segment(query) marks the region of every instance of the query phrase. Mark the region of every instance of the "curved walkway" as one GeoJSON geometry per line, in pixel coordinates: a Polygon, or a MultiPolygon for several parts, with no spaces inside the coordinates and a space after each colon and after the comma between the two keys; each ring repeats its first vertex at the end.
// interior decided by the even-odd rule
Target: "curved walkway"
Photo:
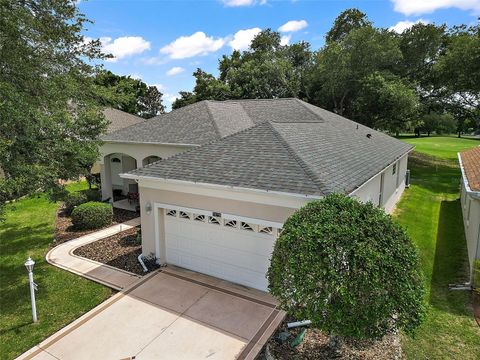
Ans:
{"type": "Polygon", "coordinates": [[[140,218],[138,217],[124,223],[115,225],[99,231],[82,236],[78,238],[61,244],[50,250],[46,256],[46,260],[53,265],[94,281],[101,283],[116,290],[121,290],[128,287],[141,278],[141,276],[136,274],[119,269],[102,263],[78,256],[73,253],[75,249],[84,245],[118,233],[127,230],[140,224],[140,218]]]}

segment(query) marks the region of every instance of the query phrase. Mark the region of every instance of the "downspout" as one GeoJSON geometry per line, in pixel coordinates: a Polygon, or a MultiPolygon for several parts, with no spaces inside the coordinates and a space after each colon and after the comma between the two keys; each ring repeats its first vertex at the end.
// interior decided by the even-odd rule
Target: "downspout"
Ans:
{"type": "Polygon", "coordinates": [[[141,254],[137,257],[138,261],[142,267],[144,272],[148,272],[148,270],[143,260],[143,254],[141,254]]]}

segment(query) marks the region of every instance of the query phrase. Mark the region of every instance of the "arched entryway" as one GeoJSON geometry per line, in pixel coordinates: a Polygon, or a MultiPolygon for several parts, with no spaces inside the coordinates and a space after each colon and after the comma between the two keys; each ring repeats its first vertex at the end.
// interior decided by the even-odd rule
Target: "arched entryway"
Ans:
{"type": "Polygon", "coordinates": [[[137,168],[137,160],[133,157],[123,153],[113,153],[105,156],[101,173],[102,179],[102,194],[103,200],[108,200],[113,203],[114,207],[121,208],[128,210],[135,210],[138,203],[138,185],[135,180],[121,178],[120,174],[126,173],[137,168]]]}

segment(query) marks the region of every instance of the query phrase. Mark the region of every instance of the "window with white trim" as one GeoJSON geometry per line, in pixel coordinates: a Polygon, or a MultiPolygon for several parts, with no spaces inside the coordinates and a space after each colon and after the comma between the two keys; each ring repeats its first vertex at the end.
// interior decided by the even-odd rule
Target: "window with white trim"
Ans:
{"type": "Polygon", "coordinates": [[[167,210],[166,215],[169,216],[175,217],[177,216],[177,212],[176,210],[168,209],[167,210]]]}
{"type": "Polygon", "coordinates": [[[179,211],[179,217],[185,219],[190,219],[190,214],[186,212],[182,211],[179,211]]]}
{"type": "Polygon", "coordinates": [[[252,224],[250,224],[246,222],[241,222],[240,227],[243,230],[251,231],[255,231],[254,228],[256,227],[252,224]]]}
{"type": "Polygon", "coordinates": [[[224,225],[227,227],[236,228],[238,227],[237,221],[235,220],[229,220],[225,219],[224,225]]]}
{"type": "Polygon", "coordinates": [[[272,233],[273,235],[273,231],[272,227],[260,227],[260,228],[259,232],[262,233],[271,235],[272,233]]]}
{"type": "Polygon", "coordinates": [[[197,214],[193,214],[194,216],[194,220],[196,221],[205,222],[206,218],[206,216],[205,215],[197,214]]]}
{"type": "Polygon", "coordinates": [[[213,216],[209,216],[208,218],[208,222],[211,224],[220,225],[220,221],[222,220],[218,217],[213,216]]]}

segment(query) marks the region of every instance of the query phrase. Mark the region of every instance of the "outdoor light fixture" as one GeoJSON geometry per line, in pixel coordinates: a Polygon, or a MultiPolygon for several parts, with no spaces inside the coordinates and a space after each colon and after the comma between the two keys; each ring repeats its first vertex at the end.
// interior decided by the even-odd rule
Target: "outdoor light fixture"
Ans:
{"type": "Polygon", "coordinates": [[[25,263],[26,264],[24,264],[28,272],[31,300],[32,310],[32,314],[33,322],[37,322],[36,304],[35,301],[35,292],[37,289],[37,285],[34,283],[33,278],[33,270],[35,263],[30,257],[29,257],[25,263]]]}
{"type": "Polygon", "coordinates": [[[145,205],[145,209],[147,214],[149,215],[150,214],[152,210],[152,206],[150,202],[147,202],[145,205]]]}

